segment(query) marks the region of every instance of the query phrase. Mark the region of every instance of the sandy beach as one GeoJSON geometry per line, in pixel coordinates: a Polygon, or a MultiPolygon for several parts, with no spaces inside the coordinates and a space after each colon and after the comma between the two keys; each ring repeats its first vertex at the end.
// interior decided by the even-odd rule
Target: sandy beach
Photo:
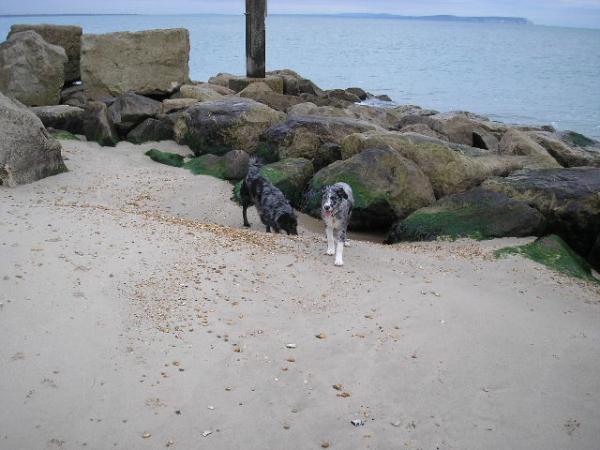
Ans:
{"type": "Polygon", "coordinates": [[[494,260],[492,250],[528,239],[442,242],[388,246],[354,239],[344,255],[345,267],[335,268],[315,220],[302,217],[299,238],[266,234],[252,210],[252,230],[242,229],[241,209],[231,200],[231,183],[155,163],[143,154],[151,147],[186,154],[190,151],[171,142],[103,148],[94,143],[62,141],[67,173],[0,192],[0,449],[359,449],[598,449],[600,432],[600,288],[559,275],[519,256],[494,260]],[[351,420],[364,420],[364,426],[352,426],[351,420]]]}

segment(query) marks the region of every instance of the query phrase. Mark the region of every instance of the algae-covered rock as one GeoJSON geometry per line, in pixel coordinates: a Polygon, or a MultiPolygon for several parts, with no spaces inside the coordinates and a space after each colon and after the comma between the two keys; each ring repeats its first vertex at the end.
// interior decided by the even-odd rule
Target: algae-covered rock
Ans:
{"type": "Polygon", "coordinates": [[[190,170],[194,175],[207,175],[226,180],[240,180],[246,175],[248,167],[249,155],[245,152],[241,150],[233,150],[222,156],[211,154],[206,154],[192,159],[184,164],[183,167],[190,170]]]}
{"type": "Polygon", "coordinates": [[[181,114],[175,125],[175,139],[178,143],[187,145],[198,155],[207,153],[222,154],[235,149],[242,149],[251,154],[256,152],[259,146],[261,136],[268,128],[285,120],[285,115],[253,100],[240,98],[226,98],[216,101],[203,102],[191,107],[181,114]]]}
{"type": "Polygon", "coordinates": [[[522,158],[511,158],[499,156],[492,152],[480,149],[453,144],[433,138],[413,133],[380,132],[354,134],[347,137],[341,143],[343,160],[370,148],[388,148],[396,150],[406,158],[414,162],[429,178],[437,198],[443,197],[450,194],[461,192],[478,185],[487,178],[494,176],[504,176],[515,170],[522,168],[524,163],[522,158]]]}
{"type": "Polygon", "coordinates": [[[504,237],[518,237],[540,235],[544,231],[545,219],[540,212],[523,202],[510,199],[505,195],[476,188],[467,192],[453,195],[443,198],[431,206],[417,210],[405,219],[392,227],[388,239],[389,244],[404,241],[425,241],[434,240],[439,237],[485,239],[504,237]]]}
{"type": "Polygon", "coordinates": [[[184,164],[184,157],[178,154],[168,152],[164,152],[156,149],[151,149],[144,154],[148,156],[154,161],[163,164],[175,167],[182,167],[184,164]]]}
{"type": "Polygon", "coordinates": [[[600,272],[600,235],[599,233],[594,244],[593,245],[591,250],[588,256],[588,260],[592,267],[593,267],[598,271],[600,272]]]}
{"type": "Polygon", "coordinates": [[[288,158],[278,162],[261,167],[260,173],[283,192],[286,197],[296,209],[300,208],[303,200],[303,196],[308,184],[314,173],[314,167],[310,160],[302,158],[288,158]]]}
{"type": "Polygon", "coordinates": [[[414,211],[433,203],[435,199],[429,179],[412,161],[402,156],[400,152],[389,148],[366,150],[345,161],[338,161],[319,171],[311,180],[305,211],[317,218],[320,214],[320,193],[323,186],[340,182],[346,182],[352,187],[355,201],[351,224],[356,228],[378,229],[389,227],[394,221],[404,218],[414,211]]]}
{"type": "Polygon", "coordinates": [[[540,211],[546,218],[548,222],[548,231],[557,235],[566,240],[579,254],[587,256],[597,236],[600,232],[600,168],[574,168],[562,169],[525,170],[516,172],[505,178],[492,178],[482,184],[485,189],[502,193],[514,199],[526,202],[540,211]]]}
{"type": "Polygon", "coordinates": [[[589,264],[580,256],[572,250],[566,242],[558,236],[554,235],[550,235],[539,239],[532,243],[522,246],[506,248],[496,251],[496,256],[500,257],[515,254],[521,255],[546,266],[551,269],[564,274],[582,279],[599,283],[600,281],[593,277],[591,271],[589,264]]]}

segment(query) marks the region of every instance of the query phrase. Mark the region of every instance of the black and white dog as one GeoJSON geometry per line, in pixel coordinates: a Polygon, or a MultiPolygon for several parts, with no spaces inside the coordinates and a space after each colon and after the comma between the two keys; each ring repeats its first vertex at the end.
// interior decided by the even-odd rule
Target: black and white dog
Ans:
{"type": "Polygon", "coordinates": [[[321,206],[321,214],[326,226],[327,244],[327,255],[335,255],[335,266],[343,266],[343,249],[347,244],[347,229],[351,216],[354,203],[353,193],[351,188],[347,183],[340,182],[333,185],[323,187],[323,192],[321,206]]]}
{"type": "Polygon", "coordinates": [[[258,212],[262,222],[266,227],[266,231],[278,233],[282,230],[286,231],[288,235],[297,235],[297,218],[292,207],[289,202],[281,191],[267,180],[260,173],[261,164],[257,159],[251,158],[247,175],[242,183],[240,193],[243,210],[243,219],[245,227],[250,227],[247,217],[247,211],[248,207],[254,205],[258,212]]]}

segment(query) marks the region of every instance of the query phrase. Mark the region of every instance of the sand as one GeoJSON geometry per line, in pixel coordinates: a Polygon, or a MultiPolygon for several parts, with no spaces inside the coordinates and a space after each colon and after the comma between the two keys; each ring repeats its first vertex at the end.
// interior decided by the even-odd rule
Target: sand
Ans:
{"type": "Polygon", "coordinates": [[[527,240],[465,241],[388,246],[355,240],[345,252],[345,267],[336,269],[315,223],[303,217],[299,237],[265,235],[253,210],[251,231],[241,229],[241,210],[230,200],[231,184],[155,163],[142,154],[150,147],[189,153],[173,143],[105,148],[89,143],[62,141],[70,172],[14,189],[0,189],[0,449],[318,449],[598,449],[600,437],[600,292],[597,287],[559,275],[518,256],[495,261],[491,250],[527,240]],[[352,426],[354,419],[363,419],[364,426],[352,426]]]}

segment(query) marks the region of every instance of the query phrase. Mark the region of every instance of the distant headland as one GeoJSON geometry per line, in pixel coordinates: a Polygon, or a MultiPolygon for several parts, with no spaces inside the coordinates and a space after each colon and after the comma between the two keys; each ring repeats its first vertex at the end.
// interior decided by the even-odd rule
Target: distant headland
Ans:
{"type": "Polygon", "coordinates": [[[479,17],[475,16],[471,17],[467,16],[442,15],[422,16],[408,16],[389,14],[354,13],[353,13],[345,13],[338,16],[349,17],[383,19],[410,20],[441,21],[467,22],[482,23],[508,24],[519,25],[533,25],[533,22],[525,18],[517,17],[481,16],[479,17]]]}

